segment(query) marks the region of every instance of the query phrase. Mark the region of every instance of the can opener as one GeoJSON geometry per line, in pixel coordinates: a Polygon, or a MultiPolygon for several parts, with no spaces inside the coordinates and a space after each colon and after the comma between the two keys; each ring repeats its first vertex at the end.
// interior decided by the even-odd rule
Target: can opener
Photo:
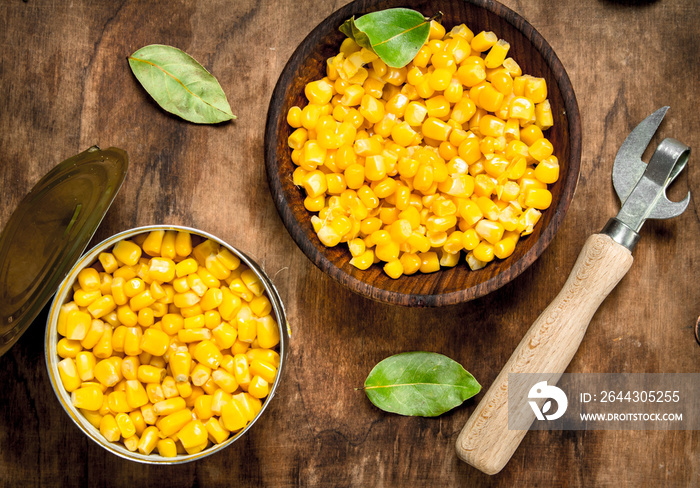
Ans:
{"type": "Polygon", "coordinates": [[[661,123],[669,107],[663,107],[646,118],[629,134],[616,155],[612,173],[613,185],[622,205],[617,216],[609,220],[600,233],[590,236],[585,243],[569,276],[561,291],[537,319],[525,335],[466,423],[456,442],[456,452],[459,458],[487,474],[496,474],[505,466],[526,434],[527,430],[508,430],[508,373],[547,373],[553,384],[557,382],[576,352],[593,316],[602,302],[629,270],[633,262],[632,251],[640,237],[639,232],[646,219],[666,219],[678,216],[687,208],[690,200],[690,192],[682,202],[671,202],[666,195],[666,190],[686,165],[690,154],[690,147],[670,138],[663,139],[646,165],[641,157],[661,123]]]}

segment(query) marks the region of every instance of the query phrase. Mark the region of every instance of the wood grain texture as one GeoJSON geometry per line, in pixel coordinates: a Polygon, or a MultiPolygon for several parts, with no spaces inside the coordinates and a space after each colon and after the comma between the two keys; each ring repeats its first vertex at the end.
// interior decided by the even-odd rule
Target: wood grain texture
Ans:
{"type": "Polygon", "coordinates": [[[532,264],[552,240],[562,221],[573,197],[579,175],[581,147],[581,130],[578,106],[567,74],[553,50],[535,29],[515,12],[492,0],[358,0],[337,11],[309,34],[295,51],[281,74],[272,96],[266,127],[265,154],[268,182],[279,213],[291,236],[307,256],[323,271],[352,290],[374,300],[409,306],[439,306],[456,304],[480,297],[513,280],[532,264]],[[344,36],[338,29],[345,19],[373,11],[398,7],[412,8],[430,16],[442,11],[442,23],[448,30],[468,19],[471,28],[476,31],[493,30],[511,43],[510,56],[517,60],[524,73],[546,78],[555,126],[546,132],[554,147],[560,163],[560,178],[551,188],[553,203],[543,216],[532,234],[520,240],[513,254],[504,260],[496,260],[477,272],[471,271],[466,264],[462,253],[460,265],[430,274],[403,275],[398,279],[390,279],[378,264],[365,271],[359,270],[350,264],[351,255],[344,244],[331,248],[325,247],[318,238],[310,222],[311,213],[304,208],[305,191],[293,184],[291,175],[295,168],[287,141],[293,130],[286,122],[286,114],[292,106],[304,107],[308,103],[304,94],[304,84],[325,77],[325,60],[336,54],[344,36]]]}
{"type": "MultiPolygon", "coordinates": [[[[502,470],[520,444],[527,431],[509,429],[509,373],[544,373],[551,376],[546,384],[555,384],[567,368],[582,341],[591,319],[603,301],[629,270],[633,261],[630,251],[603,234],[595,234],[588,238],[563,288],[532,325],[519,344],[466,423],[456,442],[456,452],[461,459],[487,474],[492,475],[502,470]]],[[[526,393],[522,392],[514,398],[527,397],[526,393]]]]}
{"type": "Polygon", "coordinates": [[[526,18],[549,42],[569,74],[578,99],[583,131],[581,175],[574,199],[556,237],[539,259],[516,279],[491,294],[462,305],[433,309],[412,309],[373,302],[349,291],[314,266],[285,231],[266,183],[263,137],[267,110],[276,81],[296,47],[326,17],[344,5],[344,1],[279,0],[114,2],[27,0],[0,0],[0,225],[4,225],[19,201],[53,165],[93,144],[122,147],[131,156],[127,180],[93,240],[93,244],[121,230],[154,223],[186,224],[213,233],[260,261],[281,292],[293,333],[285,378],[267,413],[241,441],[202,462],[168,468],[137,465],[117,458],[91,442],[69,422],[51,390],[43,360],[43,316],[0,361],[0,486],[224,486],[426,486],[683,487],[700,485],[700,432],[610,431],[529,432],[505,469],[492,478],[460,461],[453,451],[458,434],[481,396],[436,419],[407,418],[380,412],[357,390],[373,366],[387,356],[408,350],[438,351],[462,363],[485,388],[492,383],[531,324],[562,287],[586,239],[620,209],[610,180],[614,154],[630,130],[661,105],[672,106],[656,138],[674,137],[696,150],[669,195],[677,200],[691,190],[691,208],[675,220],[646,222],[634,254],[634,265],[597,312],[567,372],[699,372],[700,349],[692,334],[700,310],[698,196],[700,192],[700,115],[691,101],[698,99],[700,10],[687,0],[649,2],[504,0],[504,4],[526,18]],[[160,111],[130,73],[126,57],[140,47],[157,42],[173,45],[196,57],[221,83],[238,121],[213,127],[192,125],[160,111]]]}

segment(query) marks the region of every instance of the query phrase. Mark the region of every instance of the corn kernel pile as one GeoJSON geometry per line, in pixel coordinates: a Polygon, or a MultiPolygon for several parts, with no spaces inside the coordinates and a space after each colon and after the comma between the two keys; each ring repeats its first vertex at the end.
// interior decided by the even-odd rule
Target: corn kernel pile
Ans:
{"type": "Polygon", "coordinates": [[[111,251],[101,253],[93,266],[81,270],[73,290],[73,300],[61,306],[56,329],[61,337],[57,344],[59,375],[64,388],[71,394],[72,403],[109,442],[122,442],[127,449],[149,455],[155,448],[162,457],[199,453],[211,444],[220,444],[255,418],[277,375],[280,358],[275,349],[280,341],[278,326],[271,314],[272,307],[258,276],[229,251],[213,241],[205,240],[194,247],[190,233],[158,230],[118,242],[111,251]]]}
{"type": "Polygon", "coordinates": [[[542,132],[552,126],[553,120],[545,79],[522,74],[520,66],[507,55],[510,45],[491,32],[474,33],[462,23],[448,33],[440,23],[431,21],[429,38],[409,65],[400,69],[388,67],[377,55],[346,38],[338,55],[327,59],[327,77],[307,84],[304,91],[309,103],[303,108],[291,107],[286,120],[294,129],[288,140],[294,165],[293,182],[306,190],[305,207],[311,212],[319,212],[310,219],[321,243],[330,247],[347,241],[354,266],[363,270],[381,261],[385,272],[394,279],[419,272],[428,273],[457,265],[463,249],[470,269],[480,269],[495,258],[503,259],[511,255],[520,237],[531,234],[542,213],[551,204],[552,196],[547,186],[559,178],[559,167],[552,145],[542,132]]]}

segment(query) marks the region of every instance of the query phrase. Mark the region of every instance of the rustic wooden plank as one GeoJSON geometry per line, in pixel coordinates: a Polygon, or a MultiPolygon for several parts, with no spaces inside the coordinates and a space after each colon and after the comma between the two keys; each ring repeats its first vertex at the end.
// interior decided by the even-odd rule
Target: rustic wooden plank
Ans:
{"type": "MultiPolygon", "coordinates": [[[[698,97],[700,12],[692,2],[604,2],[507,0],[502,2],[526,18],[551,44],[568,72],[577,95],[583,127],[583,154],[578,191],[558,235],[538,261],[512,283],[474,302],[441,309],[407,309],[371,302],[350,292],[314,267],[295,245],[279,219],[265,181],[263,141],[266,109],[279,73],[297,45],[323,19],[346,3],[291,0],[138,3],[21,1],[0,1],[0,183],[0,224],[4,224],[27,190],[53,165],[95,143],[127,149],[131,162],[129,176],[93,242],[136,225],[172,223],[191,225],[216,234],[259,259],[280,289],[294,334],[285,381],[267,413],[245,438],[218,454],[197,463],[163,469],[123,461],[90,442],[67,419],[51,391],[43,360],[43,317],[0,360],[0,486],[215,485],[234,482],[243,486],[400,486],[404,485],[693,486],[700,484],[700,435],[696,432],[530,432],[502,474],[489,478],[458,460],[452,446],[479,397],[437,419],[405,418],[380,412],[357,390],[373,365],[390,354],[417,349],[440,351],[465,365],[485,387],[492,382],[529,326],[558,292],[586,238],[619,209],[610,179],[613,158],[626,133],[648,114],[666,103],[672,107],[661,133],[700,148],[700,116],[692,103],[698,97]],[[176,45],[200,60],[220,81],[239,120],[216,127],[195,126],[163,113],[146,95],[127,68],[126,55],[154,41],[176,45]]],[[[598,311],[568,372],[698,372],[698,346],[692,337],[700,296],[696,283],[700,222],[696,197],[689,210],[676,220],[646,223],[631,270],[598,311]]],[[[700,195],[700,168],[693,157],[671,194],[678,200],[687,190],[700,195]]]]}

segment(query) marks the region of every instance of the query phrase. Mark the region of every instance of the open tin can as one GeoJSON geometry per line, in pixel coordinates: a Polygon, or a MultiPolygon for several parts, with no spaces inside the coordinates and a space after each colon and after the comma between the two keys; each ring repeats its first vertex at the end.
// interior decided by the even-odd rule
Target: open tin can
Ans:
{"type": "Polygon", "coordinates": [[[55,393],[62,407],[77,426],[92,440],[110,452],[128,460],[151,464],[179,464],[199,459],[220,451],[243,436],[263,414],[276,391],[280,383],[288,350],[289,332],[283,304],[275,287],[267,275],[256,262],[243,253],[217,237],[197,229],[179,226],[156,225],[136,228],[119,233],[105,240],[84,254],[72,268],[57,290],[49,312],[45,337],[46,362],[50,380],[55,393]],[[159,230],[166,231],[184,231],[196,236],[214,241],[231,252],[254,272],[264,286],[266,294],[272,306],[272,313],[279,329],[280,339],[279,348],[280,362],[275,380],[270,389],[270,393],[265,399],[260,412],[241,430],[222,443],[213,445],[195,454],[185,454],[174,457],[165,457],[152,453],[147,455],[127,450],[122,444],[110,442],[73,406],[70,395],[62,386],[57,363],[61,360],[57,352],[57,343],[61,337],[57,331],[58,317],[62,305],[71,299],[74,285],[81,270],[97,262],[99,254],[107,251],[120,241],[133,238],[137,235],[159,230]]]}
{"type": "Polygon", "coordinates": [[[257,263],[242,252],[219,238],[201,230],[174,225],[156,225],[131,229],[112,236],[83,254],[86,248],[124,181],[128,165],[127,153],[117,148],[101,149],[93,147],[58,164],[40,180],[21,202],[0,234],[0,355],[6,353],[33,322],[55,293],[49,312],[45,336],[45,358],[51,384],[62,407],[73,421],[88,437],[111,453],[128,460],[150,464],[178,464],[200,459],[223,449],[245,435],[262,415],[280,384],[286,359],[290,334],[283,305],[275,286],[257,263]],[[128,450],[123,444],[109,442],[72,403],[71,394],[65,389],[59,373],[58,335],[58,319],[61,306],[73,299],[73,287],[80,271],[95,264],[100,253],[107,251],[119,242],[151,231],[185,231],[197,240],[211,240],[236,257],[253,272],[263,287],[270,304],[270,316],[275,320],[280,339],[278,345],[279,363],[274,380],[270,382],[267,397],[262,396],[260,410],[246,419],[248,423],[219,444],[213,444],[196,453],[166,457],[155,453],[145,454],[128,450]]]}

